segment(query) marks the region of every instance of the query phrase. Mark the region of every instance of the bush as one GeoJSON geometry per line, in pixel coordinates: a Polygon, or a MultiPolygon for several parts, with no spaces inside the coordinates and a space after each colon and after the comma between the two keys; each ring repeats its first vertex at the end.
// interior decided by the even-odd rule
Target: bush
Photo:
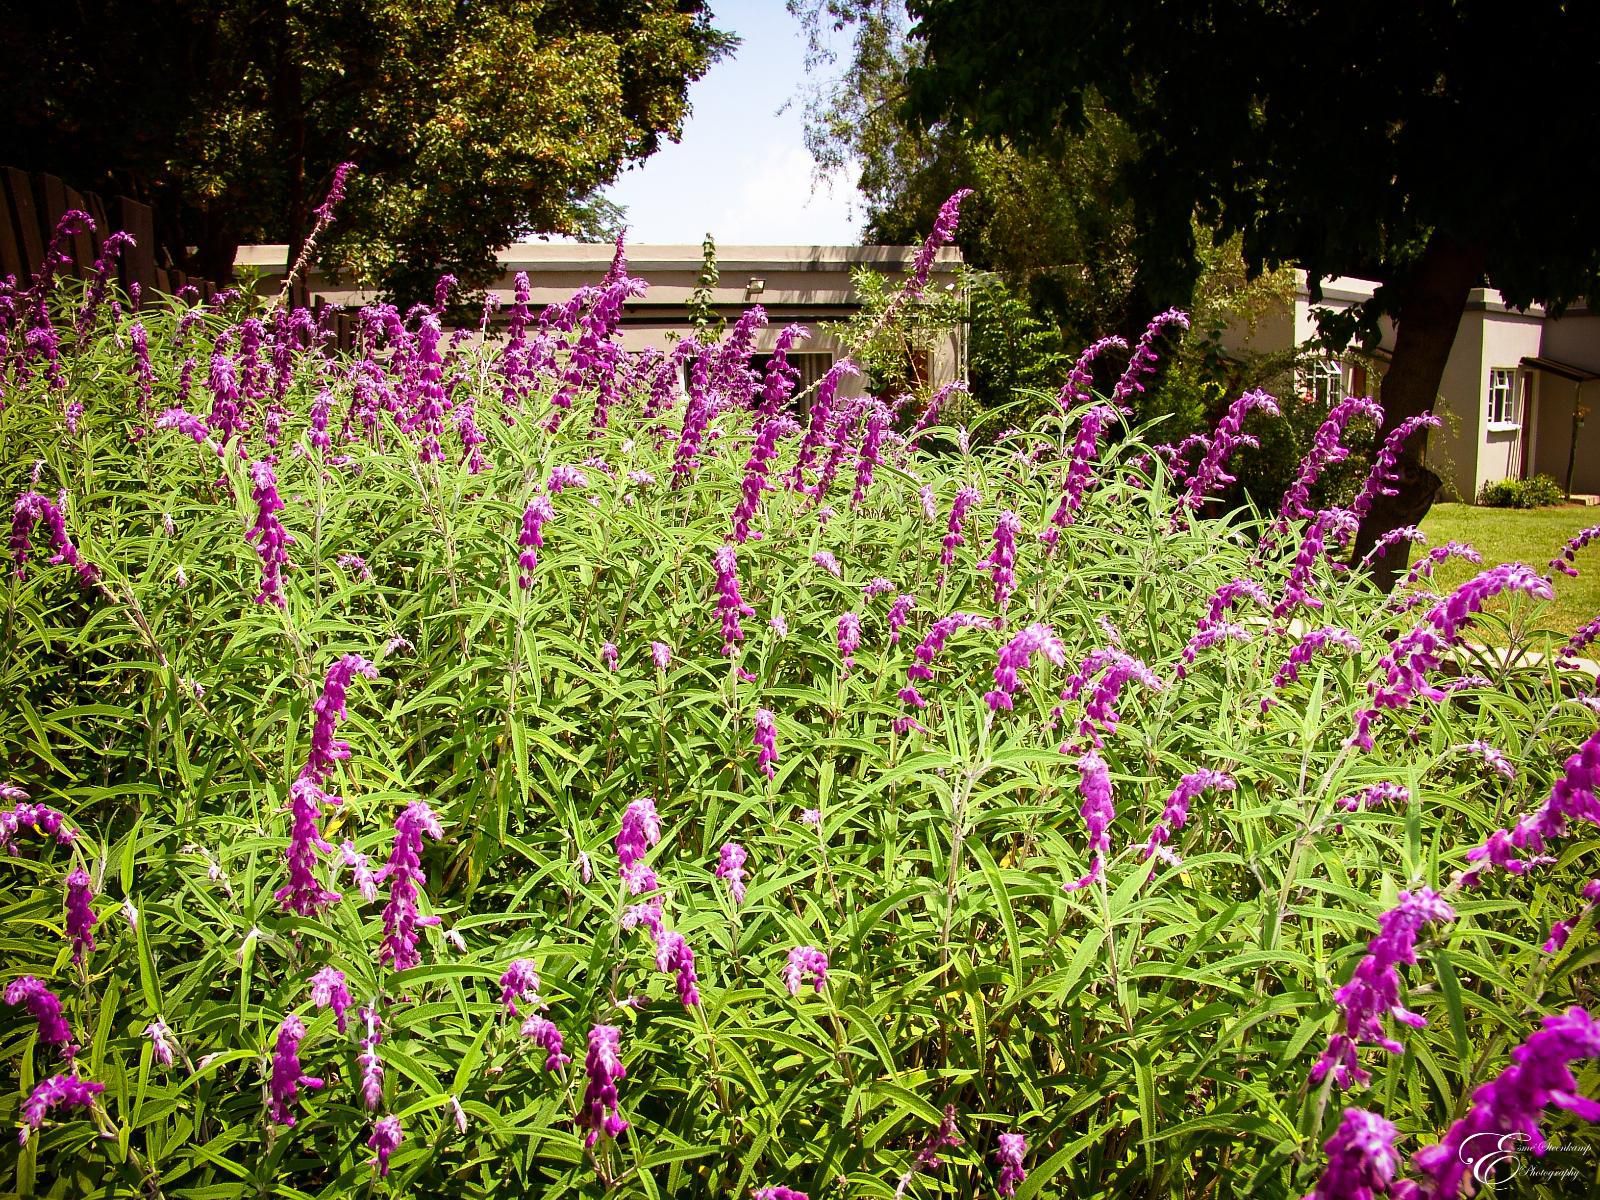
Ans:
{"type": "Polygon", "coordinates": [[[1529,509],[1556,505],[1565,501],[1565,494],[1560,485],[1551,477],[1545,474],[1539,474],[1527,479],[1509,479],[1487,482],[1480,488],[1477,503],[1489,507],[1529,509]]]}
{"type": "MultiPolygon", "coordinates": [[[[3,1119],[32,1134],[0,1155],[0,1189],[65,1196],[413,1195],[871,1195],[1300,1196],[1314,1185],[1347,1104],[1395,1123],[1402,1156],[1439,1138],[1546,1015],[1589,1002],[1596,946],[1578,892],[1593,870],[1595,713],[1563,690],[1574,677],[1493,655],[1455,669],[1449,647],[1495,591],[1518,600],[1483,612],[1520,646],[1528,604],[1551,585],[1521,567],[1489,572],[1390,648],[1398,607],[1322,559],[1299,517],[1273,550],[1196,515],[1167,470],[1134,471],[1138,431],[1099,458],[1071,454],[1083,410],[1044,417],[1016,443],[938,459],[903,449],[878,421],[829,421],[820,395],[808,430],[751,408],[744,323],[704,354],[686,413],[670,412],[677,362],[615,353],[618,280],[482,346],[443,337],[431,311],[367,310],[357,354],[322,353],[312,315],[156,302],[136,314],[99,309],[75,336],[76,300],[57,294],[48,331],[31,296],[7,307],[0,477],[15,513],[3,617],[4,912],[3,1119]],[[1461,885],[1468,849],[1533,810],[1553,861],[1461,885]],[[1062,510],[1063,473],[1094,485],[1062,510]]],[[[1554,1088],[1596,1090],[1549,1073],[1584,1055],[1582,1012],[1535,1045],[1554,1088]]],[[[1494,856],[1537,854],[1527,821],[1494,856]]],[[[1579,1119],[1553,1108],[1544,1127],[1558,1141],[1579,1119]]]]}

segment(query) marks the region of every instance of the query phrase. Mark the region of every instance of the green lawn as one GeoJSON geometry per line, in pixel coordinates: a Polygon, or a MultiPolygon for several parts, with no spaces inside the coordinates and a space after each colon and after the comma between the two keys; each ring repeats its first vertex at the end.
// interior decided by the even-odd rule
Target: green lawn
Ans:
{"type": "MultiPolygon", "coordinates": [[[[1543,573],[1550,559],[1571,536],[1583,528],[1600,523],[1600,508],[1563,507],[1529,510],[1493,509],[1458,503],[1435,504],[1422,525],[1431,547],[1452,540],[1470,543],[1483,555],[1484,567],[1512,561],[1524,562],[1543,573]]],[[[1544,613],[1539,623],[1566,635],[1600,613],[1600,542],[1580,552],[1576,565],[1582,574],[1576,579],[1557,574],[1555,581],[1556,600],[1544,613]]],[[[1448,591],[1481,569],[1454,558],[1436,573],[1439,591],[1448,591]]]]}

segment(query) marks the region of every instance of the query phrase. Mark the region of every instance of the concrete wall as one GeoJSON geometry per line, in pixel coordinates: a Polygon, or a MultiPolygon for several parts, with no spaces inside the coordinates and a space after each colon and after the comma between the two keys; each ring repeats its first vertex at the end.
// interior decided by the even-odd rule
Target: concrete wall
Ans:
{"type": "Polygon", "coordinates": [[[1539,354],[1544,319],[1542,315],[1525,314],[1486,308],[1481,315],[1482,339],[1478,378],[1482,446],[1476,478],[1476,488],[1487,482],[1523,477],[1532,411],[1536,407],[1538,380],[1534,380],[1531,400],[1523,385],[1522,359],[1539,354]],[[1513,429],[1491,427],[1488,421],[1489,372],[1496,369],[1516,370],[1515,385],[1522,394],[1520,419],[1513,429]]]}
{"type": "MultiPolygon", "coordinates": [[[[1574,492],[1600,495],[1600,380],[1578,384],[1551,373],[1540,372],[1533,437],[1534,447],[1532,470],[1548,474],[1565,485],[1569,453],[1572,448],[1572,420],[1575,401],[1588,407],[1591,413],[1578,431],[1572,485],[1574,492]]],[[[1540,353],[1544,356],[1600,375],[1600,314],[1581,312],[1545,322],[1540,353]]]]}

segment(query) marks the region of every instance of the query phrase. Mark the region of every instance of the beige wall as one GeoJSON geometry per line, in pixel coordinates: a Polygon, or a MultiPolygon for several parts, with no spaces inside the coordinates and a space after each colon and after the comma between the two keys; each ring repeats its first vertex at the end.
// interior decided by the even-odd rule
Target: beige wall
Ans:
{"type": "MultiPolygon", "coordinates": [[[[1591,414],[1578,432],[1572,486],[1575,493],[1600,494],[1600,381],[1585,382],[1580,385],[1552,373],[1539,372],[1534,438],[1533,470],[1548,474],[1564,485],[1572,439],[1572,419],[1575,400],[1589,407],[1591,414]]],[[[1546,322],[1540,352],[1545,357],[1600,375],[1600,314],[1581,312],[1546,322]]]]}

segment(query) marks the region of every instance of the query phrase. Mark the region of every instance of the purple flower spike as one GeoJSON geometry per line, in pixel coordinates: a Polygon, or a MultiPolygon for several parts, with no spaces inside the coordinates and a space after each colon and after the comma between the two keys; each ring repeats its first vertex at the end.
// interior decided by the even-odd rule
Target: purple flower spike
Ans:
{"type": "Polygon", "coordinates": [[[947,522],[947,531],[943,539],[940,560],[940,579],[942,584],[944,573],[954,562],[955,549],[965,543],[962,528],[968,510],[981,499],[977,490],[969,486],[962,486],[956,494],[947,522]]]}
{"type": "Polygon", "coordinates": [[[829,967],[828,956],[822,951],[812,946],[796,946],[789,951],[787,961],[782,971],[785,986],[791,996],[797,996],[804,983],[811,982],[815,993],[820,994],[824,988],[829,967]]]}
{"type": "Polygon", "coordinates": [[[1269,532],[1270,539],[1287,531],[1290,522],[1310,518],[1313,514],[1309,507],[1311,488],[1326,469],[1347,460],[1351,452],[1340,442],[1350,422],[1361,416],[1376,422],[1382,421],[1382,407],[1369,398],[1351,396],[1333,407],[1314,435],[1311,448],[1301,462],[1296,478],[1283,496],[1279,513],[1269,532]]]}
{"type": "Polygon", "coordinates": [[[374,1150],[374,1157],[370,1162],[375,1166],[380,1177],[387,1176],[390,1169],[390,1159],[401,1143],[403,1136],[402,1126],[397,1116],[390,1114],[375,1121],[367,1143],[368,1147],[374,1150]]]}
{"type": "Polygon", "coordinates": [[[1361,491],[1352,505],[1352,511],[1358,519],[1365,519],[1377,497],[1396,494],[1392,485],[1398,477],[1397,468],[1401,447],[1417,429],[1440,427],[1441,420],[1429,412],[1404,420],[1389,433],[1375,458],[1361,491]]]}
{"type": "Polygon", "coordinates": [[[658,671],[666,671],[671,664],[672,654],[671,647],[665,643],[657,641],[650,641],[649,648],[651,659],[658,671]]]}
{"type": "Polygon", "coordinates": [[[721,620],[723,641],[722,654],[731,657],[744,636],[740,618],[754,616],[755,610],[741,598],[738,578],[736,554],[732,545],[724,545],[715,552],[714,557],[718,591],[717,610],[721,620]]]}
{"type": "Polygon", "coordinates": [[[752,1189],[751,1200],[809,1200],[808,1194],[788,1187],[784,1185],[768,1185],[752,1189]]]}
{"type": "Polygon", "coordinates": [[[1399,1159],[1394,1147],[1397,1128],[1382,1116],[1354,1107],[1345,1108],[1340,1125],[1324,1146],[1328,1162],[1315,1188],[1304,1200],[1374,1200],[1389,1194],[1399,1167],[1399,1159]]]}
{"type": "Polygon", "coordinates": [[[384,1065],[377,1048],[381,1040],[381,1026],[377,1013],[369,1008],[362,1008],[360,1015],[366,1026],[366,1036],[361,1039],[362,1050],[356,1057],[361,1075],[361,1089],[363,1102],[369,1111],[375,1111],[382,1101],[384,1074],[384,1065]]]}
{"type": "Polygon", "coordinates": [[[837,646],[841,657],[843,669],[847,673],[853,668],[855,651],[861,646],[861,628],[859,615],[852,611],[842,613],[838,619],[836,633],[837,646]]]}
{"type": "Polygon", "coordinates": [[[1570,539],[1556,556],[1550,560],[1549,567],[1552,572],[1559,572],[1575,578],[1579,575],[1578,570],[1572,565],[1579,551],[1600,537],[1600,525],[1595,525],[1584,529],[1570,539]]]}
{"type": "Polygon", "coordinates": [[[312,976],[310,996],[313,1005],[319,1009],[331,1007],[334,1013],[338,1030],[342,1035],[347,1029],[347,1012],[351,1002],[345,974],[329,965],[312,976]]]}
{"type": "Polygon", "coordinates": [[[1063,890],[1070,892],[1086,887],[1102,878],[1105,854],[1110,850],[1109,829],[1116,816],[1111,779],[1105,762],[1091,750],[1079,758],[1076,765],[1080,774],[1079,793],[1084,798],[1080,811],[1086,826],[1092,859],[1090,871],[1080,879],[1065,884],[1063,890]]]}
{"type": "Polygon", "coordinates": [[[1336,803],[1338,808],[1347,812],[1357,812],[1379,807],[1396,806],[1409,804],[1411,800],[1411,791],[1403,785],[1389,781],[1381,781],[1365,788],[1354,796],[1341,797],[1336,803]]]}
{"type": "Polygon", "coordinates": [[[379,960],[397,971],[406,970],[421,963],[416,948],[418,919],[417,900],[426,877],[419,864],[424,835],[436,839],[442,837],[442,828],[426,802],[412,801],[395,821],[395,835],[389,860],[377,874],[380,881],[388,880],[391,894],[384,910],[384,938],[380,947],[379,960]]]}
{"type": "Polygon", "coordinates": [[[1596,730],[1564,763],[1563,773],[1540,808],[1521,819],[1514,828],[1497,830],[1484,844],[1468,851],[1468,860],[1477,864],[1464,874],[1463,882],[1471,886],[1491,865],[1516,875],[1539,862],[1548,842],[1563,835],[1569,818],[1600,825],[1600,750],[1600,730],[1596,730]],[[1516,857],[1516,850],[1536,856],[1528,860],[1516,857]]]}
{"type": "Polygon", "coordinates": [[[1355,532],[1358,522],[1353,514],[1341,509],[1329,509],[1318,513],[1304,534],[1292,566],[1282,599],[1272,610],[1273,617],[1281,619],[1298,606],[1318,610],[1322,608],[1322,601],[1311,596],[1307,590],[1315,563],[1329,552],[1328,546],[1341,547],[1355,532]]]}
{"type": "Polygon", "coordinates": [[[245,535],[245,541],[254,543],[261,562],[261,588],[255,598],[257,604],[271,603],[282,609],[286,604],[282,590],[282,572],[293,567],[288,555],[288,547],[296,543],[276,515],[286,507],[278,494],[276,479],[272,466],[267,461],[259,461],[251,465],[252,497],[258,507],[256,520],[245,535]]]}
{"type": "Polygon", "coordinates": [[[1224,616],[1243,599],[1249,599],[1262,608],[1270,607],[1271,602],[1266,592],[1257,584],[1249,579],[1239,578],[1222,585],[1211,597],[1206,615],[1197,622],[1195,631],[1182,654],[1182,660],[1175,671],[1177,678],[1183,679],[1196,658],[1199,650],[1215,644],[1228,634],[1217,635],[1216,630],[1236,630],[1243,635],[1239,640],[1249,640],[1248,631],[1223,621],[1224,616]]]}
{"type": "Polygon", "coordinates": [[[1512,1052],[1512,1063],[1497,1077],[1474,1090],[1471,1107],[1465,1116],[1453,1123],[1439,1143],[1423,1148],[1412,1157],[1412,1164],[1427,1177],[1420,1187],[1399,1200],[1454,1200],[1473,1161],[1472,1139],[1484,1135],[1497,1140],[1520,1133],[1535,1155],[1543,1156],[1548,1146],[1538,1123],[1544,1109],[1551,1104],[1590,1122],[1600,1121],[1600,1103],[1583,1096],[1567,1063],[1600,1055],[1600,1027],[1585,1009],[1574,1007],[1564,1013],[1545,1016],[1540,1027],[1512,1052]]]}
{"type": "Polygon", "coordinates": [[[691,948],[679,933],[665,930],[658,936],[656,946],[656,960],[658,971],[675,973],[677,990],[680,1001],[687,1009],[699,1006],[700,999],[697,987],[698,978],[695,971],[695,959],[691,948]]]}
{"type": "MultiPolygon", "coordinates": [[[[1330,646],[1340,648],[1351,654],[1359,653],[1362,647],[1360,639],[1347,630],[1332,625],[1306,633],[1274,675],[1273,688],[1280,689],[1298,680],[1300,668],[1310,661],[1315,653],[1330,646]]],[[[1264,709],[1268,702],[1263,701],[1264,709]]]]}
{"type": "Polygon", "coordinates": [[[656,875],[644,861],[647,851],[660,842],[660,825],[653,798],[643,797],[630,803],[624,814],[615,843],[622,878],[628,887],[630,894],[637,895],[654,889],[657,885],[656,875]]]}
{"type": "Polygon", "coordinates": [[[83,558],[67,533],[61,505],[66,505],[66,492],[62,491],[59,505],[36,492],[28,491],[21,494],[14,505],[12,527],[9,544],[19,577],[23,577],[34,526],[42,522],[53,553],[48,561],[51,565],[64,563],[74,567],[81,587],[93,587],[99,578],[99,570],[83,558]]]}
{"type": "Polygon", "coordinates": [[[991,571],[994,593],[994,604],[1003,610],[1007,607],[1015,585],[1016,535],[1020,532],[1021,526],[1020,518],[1012,511],[1002,511],[997,520],[994,533],[994,546],[990,554],[978,564],[980,569],[987,568],[991,571]]]}
{"type": "Polygon", "coordinates": [[[541,983],[539,975],[533,963],[525,958],[512,961],[499,980],[501,991],[501,1001],[508,1016],[518,1016],[517,1001],[541,1003],[538,993],[541,983]]]}
{"type": "Polygon", "coordinates": [[[1083,714],[1078,723],[1079,736],[1088,738],[1098,748],[1103,744],[1101,734],[1115,734],[1121,717],[1115,707],[1127,682],[1136,680],[1151,691],[1165,690],[1165,682],[1140,660],[1118,649],[1110,648],[1091,651],[1068,681],[1060,696],[1065,701],[1077,700],[1087,691],[1090,681],[1099,681],[1084,703],[1083,714]]]}
{"type": "Polygon", "coordinates": [[[753,739],[758,751],[758,768],[770,779],[775,778],[776,771],[773,765],[777,760],[776,728],[774,714],[766,708],[758,708],[755,713],[753,739]]]}
{"type": "Polygon", "coordinates": [[[323,1079],[305,1074],[299,1059],[299,1044],[305,1033],[304,1025],[298,1016],[292,1013],[282,1021],[277,1035],[269,1080],[269,1115],[273,1122],[291,1127],[296,1124],[294,1105],[300,1089],[315,1090],[324,1086],[323,1079]]]}
{"type": "Polygon", "coordinates": [[[907,622],[911,609],[916,605],[914,596],[907,594],[899,594],[891,606],[886,620],[890,634],[889,640],[891,645],[899,644],[901,630],[907,622]]]}
{"type": "Polygon", "coordinates": [[[65,928],[73,943],[73,962],[81,963],[85,954],[95,949],[93,929],[97,921],[91,905],[92,886],[90,876],[81,866],[69,874],[66,881],[65,910],[65,928]]]}
{"type": "Polygon", "coordinates": [[[1040,540],[1052,548],[1057,544],[1061,529],[1072,524],[1093,476],[1094,464],[1104,430],[1118,418],[1118,410],[1102,405],[1089,410],[1081,419],[1069,462],[1061,498],[1050,518],[1050,528],[1040,534],[1040,540]]]}
{"type": "Polygon", "coordinates": [[[1226,472],[1226,464],[1238,445],[1255,445],[1254,439],[1242,433],[1244,420],[1251,410],[1258,409],[1272,416],[1279,416],[1277,401],[1265,391],[1257,390],[1245,393],[1232,403],[1217,425],[1210,439],[1206,454],[1188,483],[1181,501],[1182,507],[1192,512],[1198,511],[1205,499],[1221,487],[1234,482],[1234,477],[1226,472]]]}
{"type": "Polygon", "coordinates": [[[1038,653],[1058,667],[1065,664],[1065,649],[1050,625],[1035,623],[1028,626],[1009,641],[999,652],[998,663],[994,670],[995,688],[984,695],[991,711],[1008,710],[1013,708],[1012,697],[1019,686],[1019,673],[1027,669],[1034,653],[1038,653]]]}
{"type": "Polygon", "coordinates": [[[1026,1179],[1024,1164],[1027,1148],[1025,1136],[1017,1131],[998,1134],[997,1146],[993,1156],[999,1169],[999,1177],[996,1184],[998,1194],[1003,1197],[1013,1197],[1016,1187],[1026,1179]]]}
{"type": "Polygon", "coordinates": [[[627,1076],[620,1055],[620,1028],[607,1025],[594,1025],[590,1031],[585,1066],[588,1081],[578,1122],[579,1127],[587,1130],[585,1145],[592,1148],[602,1134],[614,1139],[628,1128],[628,1123],[621,1118],[616,1083],[627,1076]]]}
{"type": "Polygon", "coordinates": [[[546,1053],[545,1070],[553,1072],[563,1069],[572,1060],[564,1052],[564,1041],[559,1028],[546,1018],[538,1014],[529,1014],[520,1027],[520,1035],[529,1039],[546,1053]]]}
{"type": "Polygon", "coordinates": [[[747,860],[747,851],[737,842],[727,842],[720,848],[719,861],[714,873],[716,878],[723,880],[727,884],[729,895],[736,906],[742,904],[746,896],[745,867],[747,860]]]}
{"type": "Polygon", "coordinates": [[[104,1084],[72,1075],[60,1074],[42,1080],[36,1085],[23,1105],[23,1124],[19,1127],[18,1144],[25,1145],[31,1132],[39,1129],[45,1117],[54,1109],[70,1107],[90,1107],[95,1103],[94,1098],[104,1091],[104,1084]]]}
{"type": "Polygon", "coordinates": [[[520,547],[518,584],[523,590],[532,586],[532,574],[538,563],[537,550],[544,545],[542,533],[543,526],[555,517],[554,511],[548,497],[541,495],[533,498],[524,510],[518,543],[520,547]]]}
{"type": "Polygon", "coordinates": [[[1310,1080],[1314,1086],[1330,1073],[1336,1086],[1348,1090],[1352,1080],[1364,1086],[1371,1078],[1360,1066],[1356,1048],[1361,1045],[1377,1045],[1392,1054],[1402,1054],[1405,1048],[1386,1033],[1382,1018],[1392,1015],[1396,1020],[1416,1028],[1425,1027],[1425,1019],[1401,1006],[1399,965],[1416,963],[1415,943],[1424,924],[1455,921],[1455,911],[1437,893],[1423,887],[1414,893],[1401,891],[1398,904],[1379,917],[1380,928],[1348,982],[1335,992],[1334,1001],[1344,1012],[1344,1032],[1331,1036],[1327,1047],[1311,1071],[1310,1080]]]}
{"type": "Polygon", "coordinates": [[[39,1041],[46,1046],[54,1048],[63,1059],[71,1059],[79,1048],[72,1040],[70,1028],[64,1017],[60,1000],[39,980],[32,976],[23,976],[8,984],[4,993],[5,1002],[10,1006],[26,1004],[29,1014],[36,1021],[39,1041]]]}
{"type": "Polygon", "coordinates": [[[173,1064],[176,1054],[176,1048],[172,1040],[171,1029],[158,1017],[146,1026],[144,1033],[151,1041],[153,1056],[156,1062],[165,1067],[173,1064]]]}
{"type": "Polygon", "coordinates": [[[1153,317],[1133,350],[1128,366],[1115,386],[1111,397],[1112,403],[1125,412],[1129,411],[1129,403],[1134,393],[1144,391],[1142,380],[1154,372],[1159,357],[1154,348],[1156,341],[1170,328],[1187,330],[1191,325],[1187,314],[1177,309],[1170,309],[1153,317]]]}
{"type": "Polygon", "coordinates": [[[1502,752],[1486,741],[1477,740],[1463,745],[1462,749],[1477,755],[1483,760],[1484,764],[1507,780],[1513,780],[1516,776],[1516,768],[1502,752]]]}
{"type": "Polygon", "coordinates": [[[1236,781],[1225,772],[1204,769],[1184,775],[1168,798],[1161,817],[1152,828],[1143,851],[1143,856],[1146,860],[1158,855],[1175,866],[1180,861],[1172,851],[1166,848],[1174,831],[1181,829],[1187,824],[1191,802],[1207,791],[1232,791],[1236,789],[1236,781]]]}

